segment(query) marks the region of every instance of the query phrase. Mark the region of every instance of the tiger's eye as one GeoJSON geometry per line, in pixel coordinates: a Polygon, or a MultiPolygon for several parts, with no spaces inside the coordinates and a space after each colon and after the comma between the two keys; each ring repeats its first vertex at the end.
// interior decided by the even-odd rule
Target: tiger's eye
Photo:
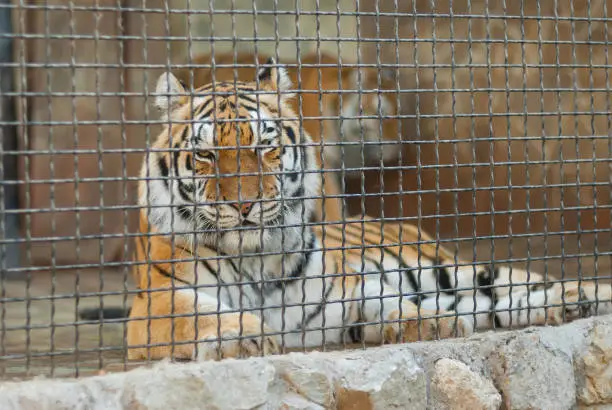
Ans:
{"type": "Polygon", "coordinates": [[[215,155],[213,152],[209,151],[197,151],[195,155],[196,157],[196,159],[206,161],[211,161],[211,162],[215,160],[215,155]]]}

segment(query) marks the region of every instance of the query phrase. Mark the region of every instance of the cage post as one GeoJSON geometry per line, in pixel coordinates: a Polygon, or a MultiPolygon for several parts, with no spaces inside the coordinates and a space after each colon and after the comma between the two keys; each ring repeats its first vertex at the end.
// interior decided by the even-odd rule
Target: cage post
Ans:
{"type": "MultiPolygon", "coordinates": [[[[2,212],[0,226],[0,234],[4,241],[19,238],[19,222],[18,215],[7,211],[17,209],[19,205],[18,198],[17,185],[13,183],[7,183],[7,181],[18,181],[17,162],[14,152],[17,148],[17,139],[13,123],[15,119],[13,100],[8,94],[13,91],[13,72],[11,65],[13,60],[11,38],[3,35],[12,33],[11,16],[11,8],[3,6],[0,10],[0,34],[4,36],[0,40],[0,136],[2,142],[1,147],[0,178],[2,182],[0,186],[0,192],[2,212]]],[[[19,246],[15,243],[6,243],[0,251],[0,267],[2,276],[9,276],[5,270],[19,265],[19,246]]],[[[9,6],[10,0],[0,0],[0,4],[9,6]]]]}

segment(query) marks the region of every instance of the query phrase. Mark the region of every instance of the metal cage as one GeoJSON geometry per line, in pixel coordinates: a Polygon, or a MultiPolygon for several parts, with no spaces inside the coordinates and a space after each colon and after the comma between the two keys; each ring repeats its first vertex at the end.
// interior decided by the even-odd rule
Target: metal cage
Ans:
{"type": "Polygon", "coordinates": [[[183,0],[57,1],[0,0],[0,122],[2,135],[1,190],[0,365],[2,377],[79,376],[128,368],[159,357],[194,358],[266,353],[267,338],[277,338],[278,352],[363,347],[404,339],[403,332],[441,338],[442,324],[452,318],[455,334],[466,323],[490,322],[490,328],[534,325],[611,312],[612,156],[609,41],[612,1],[371,1],[183,0]],[[130,329],[136,306],[149,317],[147,326],[130,329]],[[131,333],[146,332],[142,344],[128,346],[131,333]],[[294,85],[283,90],[281,64],[294,85]],[[433,322],[438,325],[436,337],[428,333],[433,322]],[[395,302],[399,313],[389,313],[395,302]]]}

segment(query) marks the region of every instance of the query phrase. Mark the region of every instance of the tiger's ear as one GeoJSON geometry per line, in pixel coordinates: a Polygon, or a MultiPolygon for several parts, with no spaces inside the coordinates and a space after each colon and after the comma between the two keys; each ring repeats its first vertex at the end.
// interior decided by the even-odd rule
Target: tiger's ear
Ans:
{"type": "MultiPolygon", "coordinates": [[[[261,88],[277,91],[286,91],[292,88],[292,82],[285,67],[277,65],[277,63],[274,58],[270,57],[258,71],[256,76],[261,88]]],[[[291,94],[283,93],[281,98],[285,99],[290,97],[291,94]]]]}
{"type": "Polygon", "coordinates": [[[160,111],[163,120],[167,120],[173,111],[185,102],[186,97],[185,95],[186,91],[184,86],[172,73],[168,72],[161,75],[157,82],[155,92],[156,94],[154,103],[156,108],[160,111]]]}

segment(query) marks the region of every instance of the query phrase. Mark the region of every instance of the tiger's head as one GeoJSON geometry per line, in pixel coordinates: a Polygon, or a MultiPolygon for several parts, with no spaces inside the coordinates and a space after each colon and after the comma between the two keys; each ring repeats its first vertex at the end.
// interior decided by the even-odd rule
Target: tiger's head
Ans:
{"type": "Polygon", "coordinates": [[[312,212],[314,200],[306,198],[318,195],[320,177],[316,173],[317,165],[310,137],[305,133],[301,133],[297,121],[281,119],[298,117],[291,111],[288,101],[292,96],[284,92],[292,86],[284,66],[279,68],[271,58],[258,72],[254,82],[221,82],[201,87],[190,93],[171,73],[163,74],[157,82],[155,104],[167,122],[142,167],[143,182],[140,187],[140,204],[148,209],[148,220],[159,232],[197,235],[202,244],[223,248],[226,253],[236,252],[240,241],[243,250],[250,248],[262,249],[276,237],[273,233],[281,229],[296,229],[312,212]]]}
{"type": "MultiPolygon", "coordinates": [[[[337,101],[340,108],[338,122],[339,139],[348,143],[344,145],[344,164],[346,168],[360,168],[366,166],[376,166],[383,162],[392,161],[397,158],[400,147],[398,145],[400,138],[398,134],[399,128],[398,109],[395,76],[394,70],[385,68],[379,70],[374,68],[366,67],[362,68],[353,68],[345,72],[344,90],[352,90],[343,94],[342,101],[337,101]]],[[[349,175],[359,171],[348,171],[349,175]]]]}
{"type": "Polygon", "coordinates": [[[342,143],[339,145],[330,145],[327,154],[329,159],[338,164],[343,162],[347,176],[354,176],[360,172],[359,168],[366,166],[376,166],[383,162],[392,161],[397,158],[400,147],[399,125],[397,95],[397,88],[395,80],[396,73],[392,70],[386,68],[379,70],[368,67],[353,68],[342,68],[342,93],[332,96],[333,103],[325,108],[325,116],[334,118],[334,120],[326,123],[333,128],[326,129],[326,139],[342,143]]]}

